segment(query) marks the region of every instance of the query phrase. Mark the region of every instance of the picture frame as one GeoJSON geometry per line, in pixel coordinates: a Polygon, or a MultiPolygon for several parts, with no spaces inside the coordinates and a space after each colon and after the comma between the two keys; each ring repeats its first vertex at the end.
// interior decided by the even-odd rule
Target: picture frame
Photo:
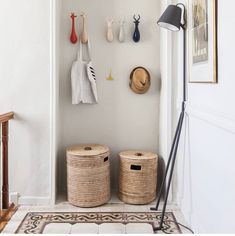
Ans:
{"type": "Polygon", "coordinates": [[[189,69],[189,83],[218,83],[218,61],[217,38],[217,0],[188,0],[188,47],[189,69]]]}

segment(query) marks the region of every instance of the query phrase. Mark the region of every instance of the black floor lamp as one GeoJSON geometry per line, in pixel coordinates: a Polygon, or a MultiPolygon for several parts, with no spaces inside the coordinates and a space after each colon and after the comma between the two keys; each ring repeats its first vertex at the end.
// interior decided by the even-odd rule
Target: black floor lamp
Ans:
{"type": "Polygon", "coordinates": [[[170,153],[165,172],[156,204],[156,207],[150,209],[157,211],[159,207],[160,200],[163,193],[164,187],[167,180],[168,172],[169,174],[168,183],[167,181],[164,203],[161,215],[160,223],[158,227],[154,228],[154,230],[161,230],[163,227],[164,220],[167,202],[171,183],[175,164],[177,153],[181,132],[185,114],[186,98],[186,26],[186,17],[185,6],[180,3],[176,5],[169,5],[158,21],[158,25],[169,30],[174,31],[178,31],[182,28],[184,33],[183,42],[184,46],[183,51],[183,90],[183,98],[181,112],[178,122],[172,145],[171,148],[170,153]],[[183,19],[183,24],[182,22],[183,19]]]}

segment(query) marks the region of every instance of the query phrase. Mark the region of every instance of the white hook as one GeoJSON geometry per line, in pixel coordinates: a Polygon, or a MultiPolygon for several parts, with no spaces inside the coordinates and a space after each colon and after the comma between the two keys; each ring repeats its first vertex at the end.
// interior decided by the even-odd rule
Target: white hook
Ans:
{"type": "Polygon", "coordinates": [[[119,33],[119,37],[118,38],[120,42],[124,42],[125,40],[125,27],[124,29],[125,20],[120,20],[119,22],[120,28],[119,33]]]}
{"type": "Polygon", "coordinates": [[[108,42],[112,42],[114,38],[113,33],[113,28],[112,28],[114,21],[113,19],[106,18],[107,26],[107,31],[106,38],[108,42]]]}
{"type": "Polygon", "coordinates": [[[83,19],[83,27],[81,35],[81,42],[84,44],[86,44],[88,41],[87,24],[87,17],[85,13],[83,12],[82,11],[81,16],[83,19]]]}

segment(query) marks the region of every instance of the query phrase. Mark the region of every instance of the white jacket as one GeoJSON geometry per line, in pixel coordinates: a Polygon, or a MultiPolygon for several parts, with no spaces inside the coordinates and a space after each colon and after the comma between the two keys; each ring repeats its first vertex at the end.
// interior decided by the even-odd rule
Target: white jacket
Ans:
{"type": "Polygon", "coordinates": [[[96,80],[94,68],[93,69],[90,53],[90,43],[88,39],[87,47],[88,45],[88,50],[89,60],[84,62],[83,57],[83,53],[82,44],[79,40],[79,46],[77,56],[77,60],[73,62],[72,68],[71,71],[71,77],[72,97],[72,104],[79,104],[80,102],[85,103],[90,103],[88,104],[97,103],[98,101],[98,97],[97,93],[96,80]]]}

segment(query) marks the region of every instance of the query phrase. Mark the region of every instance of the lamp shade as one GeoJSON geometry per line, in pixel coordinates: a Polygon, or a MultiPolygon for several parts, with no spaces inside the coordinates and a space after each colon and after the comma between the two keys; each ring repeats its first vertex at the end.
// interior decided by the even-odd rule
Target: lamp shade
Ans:
{"type": "Polygon", "coordinates": [[[169,5],[162,15],[161,16],[157,23],[158,23],[159,26],[167,29],[173,31],[179,31],[181,26],[182,9],[179,7],[175,5],[169,5]]]}

